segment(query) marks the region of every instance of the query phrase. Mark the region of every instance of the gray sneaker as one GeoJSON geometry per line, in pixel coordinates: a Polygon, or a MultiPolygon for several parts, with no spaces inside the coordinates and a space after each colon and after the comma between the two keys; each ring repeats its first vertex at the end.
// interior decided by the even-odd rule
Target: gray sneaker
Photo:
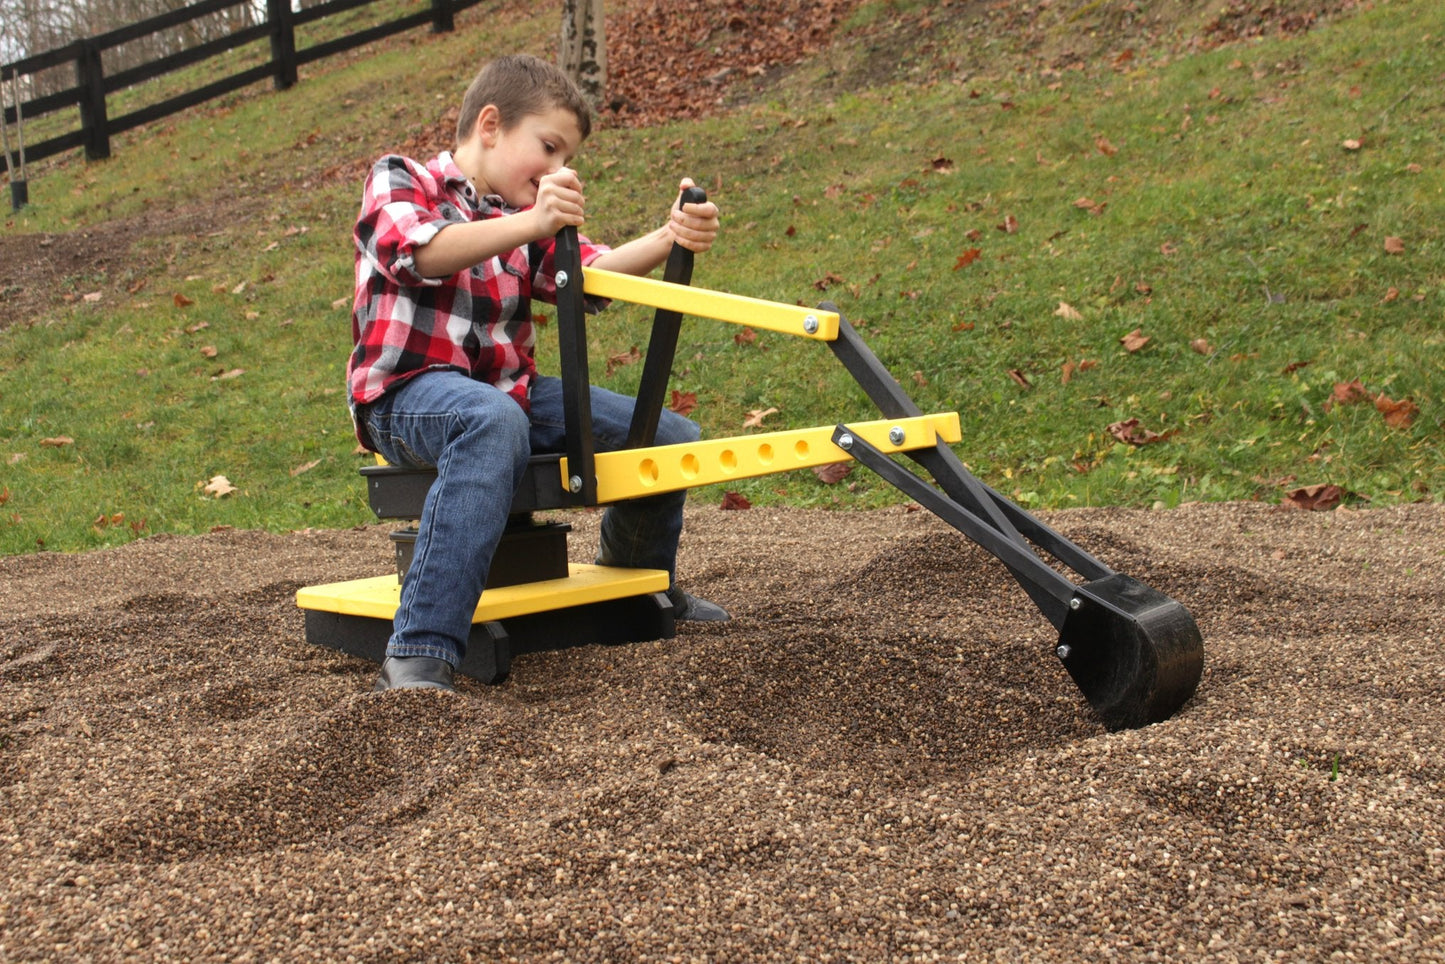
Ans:
{"type": "Polygon", "coordinates": [[[667,591],[674,607],[674,620],[679,621],[726,621],[731,618],[728,612],[716,604],[694,596],[675,587],[667,591]]]}
{"type": "Polygon", "coordinates": [[[450,663],[442,659],[423,656],[407,657],[387,657],[382,664],[381,671],[372,692],[379,692],[392,689],[438,689],[455,693],[453,680],[454,670],[450,663]]]}

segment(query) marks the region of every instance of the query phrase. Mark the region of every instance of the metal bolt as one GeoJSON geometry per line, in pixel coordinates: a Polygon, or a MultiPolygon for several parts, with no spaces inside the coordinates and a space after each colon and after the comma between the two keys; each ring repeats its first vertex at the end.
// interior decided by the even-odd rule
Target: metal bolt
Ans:
{"type": "Polygon", "coordinates": [[[572,493],[577,493],[581,491],[583,486],[583,479],[578,475],[574,475],[569,478],[569,488],[572,493]]]}
{"type": "Polygon", "coordinates": [[[556,288],[561,289],[567,287],[570,279],[567,271],[563,270],[556,271],[555,280],[556,288]]]}
{"type": "Polygon", "coordinates": [[[845,451],[850,451],[853,446],[854,440],[853,436],[846,433],[840,436],[837,443],[839,447],[845,451]]]}
{"type": "Polygon", "coordinates": [[[803,326],[806,333],[811,334],[816,334],[820,327],[818,317],[812,314],[807,314],[804,319],[803,326]]]}
{"type": "Polygon", "coordinates": [[[890,429],[888,436],[891,443],[895,445],[900,445],[904,443],[906,436],[904,429],[900,426],[895,426],[890,429]]]}
{"type": "Polygon", "coordinates": [[[1067,644],[1060,644],[1056,650],[1056,655],[1062,660],[1067,660],[1071,654],[1071,647],[1067,644]]]}
{"type": "Polygon", "coordinates": [[[1082,602],[1080,598],[1074,597],[1069,600],[1069,609],[1076,611],[1082,607],[1082,602]]]}

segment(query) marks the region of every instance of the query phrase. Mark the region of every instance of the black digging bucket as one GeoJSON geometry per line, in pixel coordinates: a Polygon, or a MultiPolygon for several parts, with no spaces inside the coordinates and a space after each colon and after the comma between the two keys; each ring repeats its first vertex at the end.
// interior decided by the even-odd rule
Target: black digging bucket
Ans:
{"type": "Polygon", "coordinates": [[[1201,676],[1203,665],[1203,638],[1192,616],[1182,605],[1129,576],[1115,574],[1079,586],[1059,635],[1058,656],[1097,714],[1111,731],[1139,727],[1168,719],[1193,696],[1201,676]]]}

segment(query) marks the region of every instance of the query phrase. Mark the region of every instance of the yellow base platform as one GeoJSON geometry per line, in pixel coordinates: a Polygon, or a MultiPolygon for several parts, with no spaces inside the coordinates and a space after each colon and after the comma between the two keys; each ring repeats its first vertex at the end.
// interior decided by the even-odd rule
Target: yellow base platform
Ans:
{"type": "MultiPolygon", "coordinates": [[[[574,563],[569,565],[570,577],[490,589],[483,593],[473,617],[473,623],[502,620],[518,616],[618,599],[655,592],[665,592],[670,584],[667,573],[661,570],[619,568],[574,563]]],[[[399,602],[400,582],[396,574],[302,588],[297,594],[297,605],[302,609],[326,611],[346,615],[388,620],[393,618],[399,602]]]]}
{"type": "MultiPolygon", "coordinates": [[[[499,682],[508,676],[514,656],[587,644],[613,644],[670,638],[674,633],[674,609],[666,593],[669,583],[666,571],[569,564],[570,577],[487,589],[480,599],[458,673],[489,683],[499,682]]],[[[379,663],[384,658],[401,592],[396,574],[303,588],[296,595],[297,605],[306,612],[307,640],[379,663]]]]}

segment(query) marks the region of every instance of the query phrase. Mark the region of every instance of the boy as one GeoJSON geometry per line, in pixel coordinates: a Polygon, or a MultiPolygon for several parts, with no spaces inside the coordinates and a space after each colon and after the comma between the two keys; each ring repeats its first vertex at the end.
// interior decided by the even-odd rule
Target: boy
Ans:
{"type": "MultiPolygon", "coordinates": [[[[413,555],[376,689],[419,688],[454,689],[452,672],[463,656],[474,610],[529,455],[566,449],[560,379],[537,375],[530,298],[555,302],[554,236],[563,226],[584,224],[583,184],[567,164],[590,132],[590,108],[570,80],[552,65],[531,56],[507,56],[486,65],[471,84],[461,105],[455,153],[444,152],[423,165],[395,154],[380,159],[369,176],[356,229],[356,286],[352,326],[355,346],[348,365],[350,403],[360,442],[395,465],[435,466],[438,475],[425,501],[413,555]]],[[[612,505],[603,517],[598,560],[601,564],[674,570],[685,491],[612,505]]],[[[614,249],[581,239],[582,264],[643,275],[664,262],[675,240],[696,253],[709,250],[719,227],[717,207],[710,202],[673,208],[667,225],[614,249]]],[[[594,387],[590,404],[598,451],[620,448],[626,438],[634,401],[594,387]]],[[[691,421],[665,410],[656,434],[657,445],[694,441],[701,434],[691,421]]],[[[678,619],[726,620],[725,610],[672,588],[678,619]]]]}

